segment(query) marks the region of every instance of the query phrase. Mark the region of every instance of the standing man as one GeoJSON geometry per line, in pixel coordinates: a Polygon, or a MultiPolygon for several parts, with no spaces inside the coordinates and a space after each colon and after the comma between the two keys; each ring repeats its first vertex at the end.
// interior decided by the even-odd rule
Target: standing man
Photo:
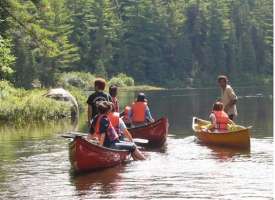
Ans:
{"type": "Polygon", "coordinates": [[[94,83],[94,86],[95,92],[91,94],[88,98],[87,102],[88,106],[88,123],[92,119],[98,114],[98,110],[97,105],[100,101],[105,101],[112,102],[111,96],[108,94],[104,92],[105,86],[106,86],[106,82],[105,80],[101,78],[97,78],[94,83]]]}
{"type": "Polygon", "coordinates": [[[228,115],[231,120],[233,120],[237,115],[237,109],[236,107],[237,97],[234,91],[230,85],[228,83],[228,79],[226,76],[222,75],[221,75],[219,76],[218,77],[218,83],[221,88],[221,102],[222,102],[224,106],[224,110],[228,115]]]}

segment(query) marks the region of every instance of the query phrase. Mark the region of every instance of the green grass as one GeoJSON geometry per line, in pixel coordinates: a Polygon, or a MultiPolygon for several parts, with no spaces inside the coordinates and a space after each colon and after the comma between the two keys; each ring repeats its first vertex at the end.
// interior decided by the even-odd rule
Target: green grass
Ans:
{"type": "Polygon", "coordinates": [[[40,89],[29,90],[19,89],[14,88],[11,84],[5,81],[0,81],[0,121],[20,123],[28,122],[32,121],[49,120],[53,120],[71,116],[71,111],[70,104],[66,102],[57,101],[43,96],[46,92],[46,90],[40,89]]]}

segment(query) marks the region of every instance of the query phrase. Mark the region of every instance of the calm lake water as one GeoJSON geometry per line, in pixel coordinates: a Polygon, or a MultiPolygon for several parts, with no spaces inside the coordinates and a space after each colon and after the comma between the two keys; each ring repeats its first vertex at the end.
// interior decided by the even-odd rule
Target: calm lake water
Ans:
{"type": "MultiPolygon", "coordinates": [[[[70,171],[70,164],[68,158],[68,141],[60,137],[61,133],[70,130],[78,130],[83,131],[87,130],[85,113],[82,115],[78,124],[72,124],[68,121],[46,123],[39,125],[28,125],[24,128],[18,129],[3,125],[0,129],[0,199],[18,199],[22,200],[37,199],[89,199],[106,198],[121,199],[138,198],[145,199],[168,198],[211,199],[273,199],[273,99],[272,88],[235,88],[236,92],[239,97],[238,106],[239,115],[237,122],[245,126],[252,125],[251,151],[243,152],[205,146],[197,143],[191,128],[192,117],[208,118],[213,102],[219,95],[219,88],[209,89],[175,90],[146,92],[152,113],[155,118],[167,115],[170,124],[168,140],[163,148],[145,152],[147,157],[146,161],[131,162],[101,171],[78,176],[72,175],[70,171]]],[[[126,105],[133,101],[136,93],[120,93],[121,104],[126,105]]]]}

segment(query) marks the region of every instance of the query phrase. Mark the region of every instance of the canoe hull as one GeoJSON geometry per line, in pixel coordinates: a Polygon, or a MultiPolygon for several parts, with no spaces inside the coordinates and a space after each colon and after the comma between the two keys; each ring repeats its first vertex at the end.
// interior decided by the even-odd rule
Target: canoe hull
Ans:
{"type": "Polygon", "coordinates": [[[167,118],[162,118],[153,123],[139,127],[133,128],[128,129],[131,134],[133,137],[134,138],[138,138],[145,139],[149,141],[149,146],[162,146],[165,142],[167,137],[169,124],[167,118]]]}
{"type": "Polygon", "coordinates": [[[121,164],[124,161],[128,158],[129,152],[130,151],[119,150],[115,150],[103,147],[96,144],[94,144],[88,141],[82,137],[75,137],[73,141],[69,144],[69,151],[70,161],[73,168],[75,172],[83,172],[96,170],[110,167],[121,164]]]}
{"type": "Polygon", "coordinates": [[[244,127],[242,130],[224,133],[214,133],[208,132],[204,130],[199,129],[199,124],[196,124],[195,120],[193,118],[193,129],[197,138],[199,139],[199,141],[205,144],[216,145],[218,146],[229,147],[239,148],[248,149],[250,148],[250,134],[249,129],[244,127]]]}

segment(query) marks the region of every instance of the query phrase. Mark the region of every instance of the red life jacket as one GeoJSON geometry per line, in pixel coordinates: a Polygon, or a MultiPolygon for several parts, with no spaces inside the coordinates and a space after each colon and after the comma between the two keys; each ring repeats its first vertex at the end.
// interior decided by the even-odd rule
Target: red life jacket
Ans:
{"type": "Polygon", "coordinates": [[[98,139],[99,141],[101,136],[100,131],[100,123],[102,118],[106,116],[109,120],[110,121],[109,125],[107,129],[107,133],[106,137],[109,137],[111,141],[117,140],[118,139],[118,135],[112,124],[112,123],[108,117],[109,116],[103,115],[99,115],[99,117],[97,119],[94,130],[95,130],[95,135],[98,139]]]}
{"type": "Polygon", "coordinates": [[[145,122],[146,118],[145,113],[145,111],[147,104],[146,102],[134,102],[132,105],[132,119],[133,123],[141,123],[145,122]]]}
{"type": "Polygon", "coordinates": [[[229,122],[229,118],[227,114],[228,113],[226,113],[223,111],[213,111],[214,114],[216,119],[216,127],[214,128],[222,130],[227,130],[227,125],[229,122]]]}
{"type": "Polygon", "coordinates": [[[114,112],[119,112],[119,103],[117,98],[116,97],[112,97],[112,102],[114,106],[114,112]]]}

